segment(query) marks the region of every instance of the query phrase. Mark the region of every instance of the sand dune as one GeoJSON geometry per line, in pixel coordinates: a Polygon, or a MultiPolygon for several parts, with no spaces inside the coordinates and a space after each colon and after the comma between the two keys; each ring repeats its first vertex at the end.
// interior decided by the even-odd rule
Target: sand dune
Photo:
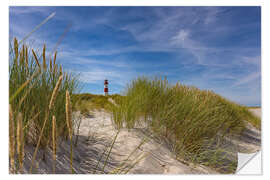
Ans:
{"type": "MultiPolygon", "coordinates": [[[[135,162],[138,157],[145,156],[135,167],[131,169],[128,173],[133,174],[212,174],[217,174],[218,172],[208,167],[192,164],[182,161],[182,162],[175,159],[175,155],[171,152],[165,143],[151,136],[145,127],[141,126],[130,130],[123,128],[119,133],[111,153],[109,160],[104,169],[105,173],[111,172],[122,163],[139,144],[147,137],[147,141],[129,158],[130,160],[126,162],[129,167],[135,162]]],[[[104,150],[108,147],[117,132],[112,123],[110,114],[103,111],[92,111],[87,117],[83,116],[78,112],[74,113],[75,125],[76,127],[81,120],[81,124],[77,135],[75,129],[74,143],[78,138],[77,147],[74,147],[74,154],[73,165],[75,173],[85,174],[92,173],[104,150]]],[[[237,151],[246,153],[260,150],[261,132],[249,124],[247,124],[247,129],[242,136],[235,138],[228,138],[228,142],[229,148],[236,147],[235,152],[230,150],[232,159],[237,162],[237,151]]],[[[56,173],[63,174],[70,173],[69,168],[69,142],[65,141],[60,141],[57,152],[56,173]]],[[[38,152],[37,160],[38,158],[37,167],[33,173],[52,173],[52,161],[51,150],[47,150],[44,160],[42,160],[43,155],[42,151],[38,152]]],[[[26,151],[24,167],[24,172],[28,173],[34,148],[30,146],[26,146],[26,151]]],[[[105,161],[105,156],[101,161],[97,173],[102,171],[105,161]]],[[[256,109],[251,111],[255,113],[261,113],[256,109]]]]}
{"type": "Polygon", "coordinates": [[[249,110],[255,115],[261,118],[261,108],[250,108],[249,110]]]}

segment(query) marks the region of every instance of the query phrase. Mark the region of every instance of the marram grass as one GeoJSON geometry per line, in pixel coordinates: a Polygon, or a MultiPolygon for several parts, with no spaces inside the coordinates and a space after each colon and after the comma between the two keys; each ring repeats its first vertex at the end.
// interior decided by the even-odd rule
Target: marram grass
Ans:
{"type": "Polygon", "coordinates": [[[41,148],[46,148],[50,144],[52,140],[57,138],[56,136],[69,136],[69,131],[67,127],[65,114],[66,92],[67,90],[70,94],[70,109],[73,109],[72,105],[75,100],[72,95],[78,89],[78,79],[71,74],[65,72],[56,62],[56,51],[54,54],[54,58],[50,68],[47,67],[47,60],[51,58],[46,57],[46,47],[44,46],[41,55],[38,55],[35,50],[24,44],[19,45],[17,40],[15,37],[13,45],[10,46],[9,61],[9,92],[10,96],[9,100],[10,104],[10,126],[9,124],[10,132],[10,157],[11,173],[18,172],[22,173],[22,169],[24,157],[24,146],[28,144],[34,145],[35,149],[29,173],[32,173],[35,163],[37,151],[41,148]],[[54,127],[62,127],[62,131],[54,133],[54,138],[52,139],[52,131],[56,132],[54,127]],[[54,117],[55,121],[48,121],[54,117]]]}
{"type": "Polygon", "coordinates": [[[66,91],[66,122],[68,129],[69,133],[70,147],[70,172],[73,173],[74,173],[72,164],[73,160],[73,150],[72,145],[73,143],[72,138],[73,134],[72,115],[71,105],[70,96],[68,91],[66,91]]]}
{"type": "MultiPolygon", "coordinates": [[[[133,128],[138,124],[146,124],[149,129],[158,136],[164,139],[171,144],[172,150],[176,153],[177,157],[181,157],[188,161],[201,162],[202,157],[209,149],[204,147],[211,142],[213,138],[217,137],[221,138],[228,135],[235,135],[240,134],[245,127],[245,120],[249,122],[258,122],[259,120],[248,111],[246,107],[234,103],[216,94],[212,91],[205,90],[201,90],[195,87],[186,86],[179,83],[172,85],[165,79],[158,78],[152,79],[145,77],[139,77],[131,82],[127,87],[123,97],[119,101],[116,105],[111,106],[112,117],[115,125],[118,129],[124,127],[133,128]]],[[[221,157],[216,157],[215,162],[209,163],[214,166],[222,161],[221,157]]],[[[216,146],[214,152],[218,151],[218,145],[212,143],[212,146],[216,146]]]]}
{"type": "MultiPolygon", "coordinates": [[[[20,45],[15,37],[13,44],[10,45],[9,62],[9,92],[10,96],[9,101],[9,147],[10,169],[10,173],[25,173],[25,170],[29,173],[35,173],[35,169],[37,164],[37,152],[43,147],[45,151],[51,144],[53,160],[52,173],[56,173],[56,164],[57,158],[56,154],[57,148],[57,140],[59,136],[68,137],[70,142],[70,173],[74,173],[73,164],[73,143],[72,138],[73,134],[72,111],[76,102],[79,98],[73,94],[78,90],[78,79],[71,74],[64,71],[63,67],[56,62],[57,52],[54,53],[53,60],[46,56],[46,48],[45,44],[40,55],[37,51],[24,44],[20,45]],[[25,145],[34,145],[35,149],[31,160],[30,169],[23,169],[24,164],[24,149],[25,145]]],[[[106,173],[105,170],[116,136],[110,147],[110,150],[106,156],[105,163],[102,168],[102,173],[106,173]]],[[[105,106],[104,99],[97,99],[100,108],[105,106]]]]}
{"type": "Polygon", "coordinates": [[[53,116],[52,121],[52,147],[53,151],[52,149],[53,155],[53,172],[55,175],[56,161],[56,143],[57,145],[56,138],[56,120],[55,116],[53,116]]]}

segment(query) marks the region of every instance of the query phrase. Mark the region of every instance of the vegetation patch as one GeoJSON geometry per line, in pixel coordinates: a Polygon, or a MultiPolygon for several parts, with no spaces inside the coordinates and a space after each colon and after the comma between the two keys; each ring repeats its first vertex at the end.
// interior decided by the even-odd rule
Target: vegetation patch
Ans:
{"type": "MultiPolygon", "coordinates": [[[[177,83],[174,85],[169,84],[167,80],[159,78],[151,79],[144,77],[139,77],[131,82],[127,87],[123,98],[121,98],[118,105],[111,106],[114,122],[117,128],[127,127],[128,128],[134,128],[136,124],[146,123],[150,130],[158,136],[163,138],[170,143],[173,150],[178,156],[187,160],[204,164],[203,159],[208,159],[207,165],[214,167],[222,164],[227,153],[222,151],[221,144],[216,141],[223,142],[223,137],[240,134],[245,129],[245,120],[254,124],[258,123],[258,118],[254,116],[249,112],[247,107],[241,106],[222,97],[209,90],[201,90],[195,87],[187,86],[177,83]],[[209,153],[210,149],[212,155],[216,155],[213,160],[209,159],[209,153]]],[[[226,163],[235,169],[237,162],[226,163]]]]}
{"type": "Polygon", "coordinates": [[[114,94],[105,96],[103,95],[99,95],[87,93],[83,93],[81,94],[75,94],[74,97],[77,101],[76,102],[75,109],[79,111],[83,114],[88,114],[89,112],[90,111],[95,109],[100,110],[102,109],[108,111],[113,104],[112,102],[119,103],[119,102],[122,97],[122,96],[118,94],[114,94]]]}
{"type": "Polygon", "coordinates": [[[10,107],[9,111],[10,149],[10,160],[12,173],[17,170],[22,171],[22,167],[24,156],[24,147],[28,142],[36,146],[30,171],[30,174],[34,165],[35,156],[39,148],[53,147],[55,152],[58,136],[67,137],[73,132],[69,132],[70,128],[67,127],[66,118],[66,93],[71,95],[69,109],[71,113],[75,100],[72,93],[76,92],[78,85],[78,81],[76,77],[63,71],[62,66],[57,63],[56,60],[57,53],[55,52],[53,58],[46,56],[46,47],[44,46],[41,54],[38,54],[35,50],[24,44],[19,46],[19,43],[15,37],[13,45],[10,45],[9,60],[9,99],[10,107]],[[20,167],[14,167],[16,165],[20,167]]]}

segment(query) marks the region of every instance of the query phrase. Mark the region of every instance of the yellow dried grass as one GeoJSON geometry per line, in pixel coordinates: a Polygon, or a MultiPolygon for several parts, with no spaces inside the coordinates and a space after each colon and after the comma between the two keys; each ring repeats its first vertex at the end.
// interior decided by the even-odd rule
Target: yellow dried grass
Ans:
{"type": "Polygon", "coordinates": [[[60,76],[54,89],[52,95],[49,105],[49,110],[51,110],[55,101],[56,97],[62,81],[63,77],[64,76],[60,76]]]}
{"type": "Polygon", "coordinates": [[[55,116],[53,116],[52,121],[52,140],[53,156],[53,162],[54,160],[53,164],[54,162],[53,167],[53,172],[55,175],[56,161],[56,120],[55,116]]]}
{"type": "Polygon", "coordinates": [[[32,52],[34,56],[34,60],[35,59],[37,65],[38,65],[39,68],[41,68],[37,57],[36,54],[32,48],[32,52]]]}
{"type": "Polygon", "coordinates": [[[52,108],[57,95],[57,93],[61,84],[62,80],[62,78],[64,77],[60,76],[56,85],[53,91],[50,102],[49,107],[49,108],[46,112],[45,118],[43,124],[40,135],[38,141],[37,146],[36,146],[32,160],[30,169],[30,173],[32,173],[32,170],[36,156],[43,134],[44,129],[46,125],[47,120],[51,109],[52,108]]]}
{"type": "Polygon", "coordinates": [[[19,170],[22,174],[23,160],[23,156],[24,158],[23,152],[24,154],[23,148],[24,150],[23,135],[23,124],[22,120],[23,120],[22,114],[23,113],[19,112],[17,118],[17,138],[16,136],[17,140],[17,151],[19,162],[19,170]]]}
{"type": "Polygon", "coordinates": [[[43,54],[42,52],[43,60],[43,67],[45,70],[47,65],[46,64],[46,55],[45,54],[46,48],[45,44],[43,47],[43,54]]]}
{"type": "Polygon", "coordinates": [[[70,170],[72,174],[73,172],[73,167],[72,163],[73,157],[72,140],[72,113],[71,107],[70,96],[68,90],[67,92],[66,90],[66,121],[69,133],[70,145],[70,170]]]}
{"type": "Polygon", "coordinates": [[[9,131],[9,153],[11,169],[11,173],[14,173],[15,167],[15,138],[14,131],[15,127],[14,126],[13,113],[11,105],[9,105],[9,128],[10,126],[9,131]]]}

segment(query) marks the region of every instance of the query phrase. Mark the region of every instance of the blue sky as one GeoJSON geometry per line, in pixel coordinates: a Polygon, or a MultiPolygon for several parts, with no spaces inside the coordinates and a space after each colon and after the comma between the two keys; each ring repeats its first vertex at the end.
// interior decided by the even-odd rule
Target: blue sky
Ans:
{"type": "Polygon", "coordinates": [[[41,48],[45,42],[50,53],[69,23],[71,27],[62,42],[58,47],[58,62],[62,64],[65,70],[80,74],[80,80],[83,86],[82,92],[88,92],[98,94],[103,93],[103,82],[104,78],[109,78],[109,93],[119,93],[123,91],[127,83],[136,77],[144,75],[149,77],[160,76],[166,76],[171,83],[180,82],[184,84],[191,85],[204,89],[209,89],[237,103],[248,105],[261,105],[261,11],[260,7],[10,7],[9,12],[10,27],[9,28],[10,38],[17,37],[21,39],[27,35],[37,25],[55,11],[56,15],[27,39],[28,43],[33,42],[36,48],[41,48]]]}

